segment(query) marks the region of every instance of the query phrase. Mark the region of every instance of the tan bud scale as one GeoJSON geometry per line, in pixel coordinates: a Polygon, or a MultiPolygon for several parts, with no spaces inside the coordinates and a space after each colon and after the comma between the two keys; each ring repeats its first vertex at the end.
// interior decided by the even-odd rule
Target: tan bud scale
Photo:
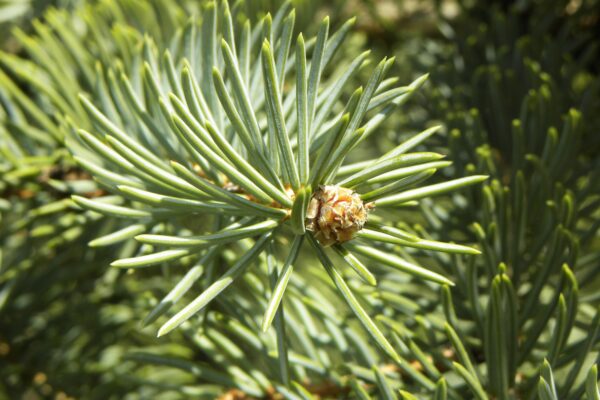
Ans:
{"type": "Polygon", "coordinates": [[[336,243],[342,243],[352,239],[356,233],[362,229],[368,218],[368,213],[373,207],[372,203],[365,204],[357,193],[350,189],[331,185],[322,186],[313,194],[307,211],[306,228],[313,233],[316,239],[325,247],[330,246],[336,243]]]}

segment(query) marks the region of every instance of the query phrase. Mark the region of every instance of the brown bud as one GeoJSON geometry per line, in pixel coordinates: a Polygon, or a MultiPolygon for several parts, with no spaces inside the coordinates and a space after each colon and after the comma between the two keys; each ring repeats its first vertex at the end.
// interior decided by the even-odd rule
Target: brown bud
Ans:
{"type": "Polygon", "coordinates": [[[331,185],[321,186],[312,196],[307,212],[306,228],[314,233],[315,238],[325,247],[338,243],[345,242],[353,238],[356,233],[362,229],[367,220],[369,210],[373,208],[372,203],[364,204],[359,195],[350,189],[331,185]]]}

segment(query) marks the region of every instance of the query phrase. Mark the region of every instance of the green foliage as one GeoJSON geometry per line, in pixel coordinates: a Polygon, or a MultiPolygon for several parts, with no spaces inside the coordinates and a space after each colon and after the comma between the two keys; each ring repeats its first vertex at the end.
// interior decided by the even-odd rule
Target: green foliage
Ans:
{"type": "Polygon", "coordinates": [[[481,15],[482,10],[475,8],[450,25],[443,25],[443,32],[454,41],[455,51],[440,53],[430,97],[437,97],[430,113],[448,122],[448,147],[452,150],[456,177],[468,172],[489,174],[491,178],[480,193],[455,204],[451,213],[446,205],[423,202],[422,207],[431,225],[440,227],[433,237],[442,240],[450,238],[449,232],[470,224],[485,256],[466,260],[454,257],[439,260],[454,272],[455,287],[444,295],[449,338],[458,354],[472,354],[460,357],[464,371],[458,371],[474,394],[481,390],[469,380],[481,379],[486,390],[499,398],[528,397],[537,387],[540,398],[581,398],[588,366],[598,354],[592,350],[597,342],[598,312],[597,287],[598,173],[597,115],[593,110],[598,106],[600,82],[589,70],[597,47],[579,23],[589,8],[586,3],[569,20],[545,13],[532,6],[514,7],[508,12],[487,12],[484,24],[477,25],[470,19],[481,15]],[[473,366],[471,358],[482,353],[484,362],[473,366]],[[562,60],[554,55],[568,53],[575,57],[562,60]],[[519,28],[524,26],[529,35],[519,36],[519,28]],[[545,359],[541,379],[537,367],[545,359]],[[576,42],[579,47],[577,52],[570,53],[576,42]],[[577,85],[582,78],[586,86],[577,85]]]}
{"type": "MultiPolygon", "coordinates": [[[[358,5],[382,30],[326,18],[315,24],[316,2],[297,2],[298,17],[288,2],[275,9],[269,2],[114,1],[76,2],[75,10],[49,8],[42,19],[13,32],[21,49],[0,53],[0,237],[2,241],[0,260],[0,393],[12,397],[28,394],[93,398],[216,398],[220,396],[305,399],[313,398],[558,399],[598,398],[597,370],[600,315],[598,308],[598,143],[600,84],[593,62],[599,49],[584,16],[593,11],[594,1],[547,6],[525,1],[504,9],[460,2],[454,16],[440,2],[437,16],[422,23],[423,31],[404,36],[373,1],[358,5]],[[315,223],[314,203],[369,216],[365,225],[352,218],[352,241],[328,219],[315,223]],[[376,36],[385,37],[400,63],[385,57],[378,63],[356,46],[366,35],[378,55],[376,36]],[[433,20],[444,37],[429,34],[433,20]],[[456,243],[477,243],[477,249],[456,243]]],[[[418,19],[399,2],[400,20],[418,19]]]]}

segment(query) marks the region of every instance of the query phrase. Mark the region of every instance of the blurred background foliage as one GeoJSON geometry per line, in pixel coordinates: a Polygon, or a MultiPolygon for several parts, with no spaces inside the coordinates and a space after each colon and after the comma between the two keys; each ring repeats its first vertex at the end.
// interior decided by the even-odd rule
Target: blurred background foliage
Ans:
{"type": "MultiPolygon", "coordinates": [[[[117,228],[119,222],[73,208],[69,195],[76,193],[92,196],[101,189],[72,161],[60,135],[62,119],[52,114],[48,94],[28,81],[41,57],[33,38],[64,41],[84,35],[95,19],[107,18],[166,42],[202,4],[196,1],[108,1],[0,1],[0,151],[0,397],[11,398],[282,398],[328,398],[398,398],[442,398],[448,386],[448,398],[598,398],[594,365],[599,358],[600,220],[600,2],[596,0],[441,1],[296,0],[296,30],[314,33],[322,16],[329,15],[335,28],[354,15],[359,20],[337,58],[346,63],[368,48],[377,56],[395,55],[393,74],[403,83],[429,72],[429,84],[380,128],[385,133],[373,138],[358,157],[380,154],[421,129],[441,123],[444,127],[423,148],[447,154],[452,163],[447,178],[475,173],[491,175],[485,186],[439,200],[421,202],[418,210],[402,211],[406,229],[440,240],[477,243],[483,254],[479,257],[417,254],[451,278],[457,285],[440,289],[424,284],[385,284],[374,292],[360,293],[376,311],[407,363],[401,369],[380,359],[363,336],[335,348],[319,341],[331,333],[317,322],[325,312],[309,301],[291,304],[300,317],[296,328],[309,333],[296,339],[307,354],[290,356],[305,389],[278,387],[272,356],[252,320],[257,311],[223,299],[218,306],[237,315],[242,323],[215,310],[206,316],[202,333],[187,328],[157,341],[153,328],[142,328],[142,319],[170,289],[171,270],[130,274],[107,267],[110,260],[128,256],[139,250],[133,241],[110,247],[87,247],[88,242],[117,228]],[[31,70],[16,69],[14,55],[31,61],[31,70]]],[[[256,20],[280,7],[278,0],[240,2],[240,14],[256,20]]],[[[82,90],[93,91],[93,70],[74,68],[63,73],[82,90]]],[[[235,287],[242,301],[259,282],[246,282],[235,287]]],[[[299,299],[308,296],[299,282],[296,288],[299,299]]]]}

